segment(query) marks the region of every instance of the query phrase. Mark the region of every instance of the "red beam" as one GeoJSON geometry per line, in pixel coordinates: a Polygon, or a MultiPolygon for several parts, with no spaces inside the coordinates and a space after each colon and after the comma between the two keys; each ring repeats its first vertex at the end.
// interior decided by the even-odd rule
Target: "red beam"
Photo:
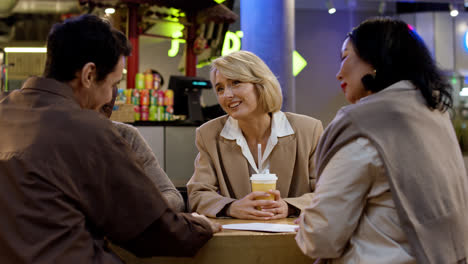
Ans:
{"type": "Polygon", "coordinates": [[[194,77],[197,75],[196,66],[197,62],[197,58],[194,52],[194,43],[197,36],[196,35],[196,24],[194,23],[195,19],[195,15],[193,14],[187,14],[187,17],[190,23],[188,27],[188,31],[186,43],[186,60],[185,75],[188,76],[194,77]]]}
{"type": "Polygon", "coordinates": [[[129,15],[128,24],[128,30],[129,40],[131,43],[133,48],[132,53],[128,58],[127,75],[127,88],[135,88],[135,76],[138,72],[139,56],[139,43],[138,39],[139,35],[138,24],[138,5],[132,4],[128,4],[129,15]]]}

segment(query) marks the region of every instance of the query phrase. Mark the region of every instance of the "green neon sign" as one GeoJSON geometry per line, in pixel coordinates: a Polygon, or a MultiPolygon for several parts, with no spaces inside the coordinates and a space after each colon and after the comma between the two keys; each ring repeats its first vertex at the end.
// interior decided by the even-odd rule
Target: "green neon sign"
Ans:
{"type": "Polygon", "coordinates": [[[293,68],[292,66],[293,72],[293,76],[297,76],[307,65],[307,61],[296,51],[293,51],[293,68]]]}
{"type": "Polygon", "coordinates": [[[225,36],[221,53],[222,56],[224,56],[231,53],[235,51],[239,51],[241,48],[241,39],[243,36],[243,32],[241,31],[237,31],[236,33],[228,31],[227,31],[225,36]]]}
{"type": "Polygon", "coordinates": [[[180,39],[176,39],[183,36],[183,33],[180,31],[183,30],[183,26],[182,28],[178,29],[179,30],[172,33],[172,38],[175,38],[171,40],[171,47],[168,51],[168,56],[170,57],[174,57],[178,54],[179,50],[179,43],[185,43],[185,40],[180,39]]]}
{"type": "MultiPolygon", "coordinates": [[[[222,48],[221,55],[224,56],[241,49],[241,38],[243,38],[243,32],[241,31],[232,32],[227,30],[224,40],[222,48]]],[[[307,62],[297,51],[293,51],[292,62],[292,66],[293,76],[297,76],[307,65],[307,62]]],[[[171,48],[168,52],[168,57],[174,57],[178,54],[179,48],[179,43],[185,43],[185,40],[180,39],[173,39],[171,42],[171,48]]],[[[196,65],[198,69],[202,67],[210,64],[210,62],[205,62],[205,63],[196,65]]],[[[179,38],[182,34],[180,32],[176,32],[173,35],[174,38],[179,38]],[[181,35],[177,35],[175,34],[180,33],[181,35]]]]}
{"type": "Polygon", "coordinates": [[[170,57],[174,57],[178,54],[179,50],[179,40],[174,39],[172,40],[171,41],[171,47],[168,51],[168,56],[170,57]]]}

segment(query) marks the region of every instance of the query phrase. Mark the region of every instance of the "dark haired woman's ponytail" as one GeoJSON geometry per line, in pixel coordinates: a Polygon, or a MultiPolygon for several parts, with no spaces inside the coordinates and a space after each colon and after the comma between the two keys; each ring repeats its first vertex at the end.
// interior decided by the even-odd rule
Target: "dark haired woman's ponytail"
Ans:
{"type": "Polygon", "coordinates": [[[378,75],[376,70],[375,69],[373,74],[369,74],[371,73],[364,75],[361,79],[362,84],[363,84],[365,89],[374,93],[379,91],[383,89],[384,88],[382,85],[382,80],[378,80],[380,79],[378,75]]]}
{"type": "Polygon", "coordinates": [[[361,79],[361,81],[364,87],[367,91],[371,91],[372,93],[376,93],[397,82],[401,80],[402,79],[395,78],[391,78],[393,77],[391,73],[386,74],[383,70],[380,70],[379,74],[375,69],[373,74],[368,74],[364,75],[361,79]]]}
{"type": "Polygon", "coordinates": [[[369,74],[367,74],[362,77],[361,81],[363,84],[365,89],[369,91],[375,91],[377,87],[377,83],[375,75],[369,74]]]}

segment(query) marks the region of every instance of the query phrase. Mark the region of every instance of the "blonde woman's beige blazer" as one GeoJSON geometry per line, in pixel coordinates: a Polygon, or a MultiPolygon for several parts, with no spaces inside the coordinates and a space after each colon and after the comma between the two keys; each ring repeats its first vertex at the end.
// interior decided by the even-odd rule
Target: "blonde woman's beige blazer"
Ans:
{"type": "MultiPolygon", "coordinates": [[[[199,153],[195,161],[194,173],[187,185],[188,190],[189,206],[191,210],[214,218],[226,205],[245,196],[251,192],[249,167],[247,159],[242,155],[241,148],[237,145],[235,140],[229,140],[220,136],[228,116],[226,115],[203,124],[196,131],[196,143],[199,153]]],[[[289,204],[301,210],[310,203],[315,185],[314,166],[314,154],[319,138],[323,131],[323,127],[321,121],[304,115],[285,113],[288,120],[295,133],[291,135],[278,138],[278,142],[270,155],[270,171],[278,176],[277,187],[283,199],[289,204]]]]}

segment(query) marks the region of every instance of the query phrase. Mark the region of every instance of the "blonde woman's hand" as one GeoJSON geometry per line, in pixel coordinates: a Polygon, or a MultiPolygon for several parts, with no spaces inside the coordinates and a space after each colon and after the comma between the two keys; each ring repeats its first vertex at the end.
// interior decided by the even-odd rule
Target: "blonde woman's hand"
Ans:
{"type": "Polygon", "coordinates": [[[213,221],[209,219],[205,216],[194,212],[191,215],[197,218],[201,219],[207,223],[208,223],[211,228],[212,232],[215,233],[222,231],[222,226],[220,224],[213,221]]]}
{"type": "Polygon", "coordinates": [[[227,210],[226,214],[229,216],[240,219],[263,220],[267,220],[271,219],[275,215],[271,212],[263,211],[262,208],[269,207],[273,207],[278,202],[270,200],[255,200],[255,198],[269,196],[269,194],[265,192],[260,192],[256,191],[251,193],[247,195],[243,198],[235,201],[231,204],[227,210]]]}
{"type": "Polygon", "coordinates": [[[270,212],[274,214],[274,216],[270,219],[280,219],[288,217],[289,207],[288,209],[288,204],[281,198],[280,191],[278,190],[269,190],[268,193],[274,196],[276,203],[271,205],[272,206],[266,206],[262,208],[262,211],[266,212],[270,212]]]}

